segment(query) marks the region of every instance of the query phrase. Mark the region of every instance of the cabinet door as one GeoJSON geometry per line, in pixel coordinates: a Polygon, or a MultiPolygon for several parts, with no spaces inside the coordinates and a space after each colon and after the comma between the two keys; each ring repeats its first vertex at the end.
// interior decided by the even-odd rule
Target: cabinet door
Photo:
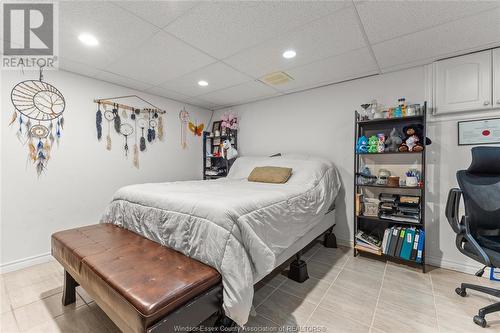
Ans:
{"type": "Polygon", "coordinates": [[[487,109],[492,107],[492,52],[490,50],[435,62],[435,82],[436,114],[442,114],[470,110],[487,109]]]}
{"type": "Polygon", "coordinates": [[[500,108],[500,48],[498,48],[493,50],[493,107],[498,108],[500,108]]]}

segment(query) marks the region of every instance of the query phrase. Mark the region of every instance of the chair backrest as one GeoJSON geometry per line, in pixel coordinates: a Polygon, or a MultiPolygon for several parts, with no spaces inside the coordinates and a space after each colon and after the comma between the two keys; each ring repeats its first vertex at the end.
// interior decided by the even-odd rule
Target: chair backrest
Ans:
{"type": "Polygon", "coordinates": [[[461,170],[457,172],[457,178],[459,186],[463,193],[466,214],[469,218],[471,233],[475,236],[483,230],[489,230],[500,229],[500,147],[476,147],[472,149],[472,162],[467,170],[461,170]]]}

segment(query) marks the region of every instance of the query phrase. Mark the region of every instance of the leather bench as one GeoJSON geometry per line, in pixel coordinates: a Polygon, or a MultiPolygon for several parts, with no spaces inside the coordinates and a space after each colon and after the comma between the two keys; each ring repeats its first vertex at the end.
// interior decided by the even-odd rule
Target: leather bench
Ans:
{"type": "Polygon", "coordinates": [[[99,224],[58,232],[52,235],[51,241],[52,255],[61,263],[65,270],[63,301],[64,306],[76,300],[75,288],[80,284],[100,307],[123,332],[173,332],[175,326],[196,326],[222,308],[222,286],[220,274],[213,268],[125,229],[109,224],[99,224]]]}

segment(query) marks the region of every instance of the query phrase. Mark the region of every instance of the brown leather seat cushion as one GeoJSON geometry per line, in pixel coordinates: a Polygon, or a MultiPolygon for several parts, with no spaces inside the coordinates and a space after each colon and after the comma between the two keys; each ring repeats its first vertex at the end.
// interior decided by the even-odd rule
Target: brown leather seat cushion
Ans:
{"type": "Polygon", "coordinates": [[[59,232],[52,235],[52,251],[54,256],[75,273],[79,274],[85,271],[91,270],[131,304],[148,322],[166,315],[191,299],[221,282],[221,276],[215,269],[127,230],[110,224],[98,224],[59,232]]]}

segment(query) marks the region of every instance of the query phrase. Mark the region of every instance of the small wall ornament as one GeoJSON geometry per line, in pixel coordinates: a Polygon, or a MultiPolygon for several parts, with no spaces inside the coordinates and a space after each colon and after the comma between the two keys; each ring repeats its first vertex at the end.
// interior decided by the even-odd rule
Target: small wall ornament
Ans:
{"type": "Polygon", "coordinates": [[[183,149],[187,149],[187,140],[186,133],[189,121],[190,121],[190,116],[187,110],[186,110],[184,106],[183,108],[179,113],[179,117],[181,129],[181,148],[183,149]]]}
{"type": "Polygon", "coordinates": [[[63,115],[66,105],[64,97],[60,91],[52,85],[43,81],[42,69],[40,69],[39,80],[26,80],[19,83],[14,86],[11,92],[11,100],[15,110],[10,121],[9,126],[17,122],[19,126],[18,130],[16,134],[21,143],[28,146],[28,158],[35,166],[38,176],[39,176],[47,169],[47,164],[51,157],[51,151],[55,141],[58,145],[59,143],[64,125],[64,120],[63,115]]]}

